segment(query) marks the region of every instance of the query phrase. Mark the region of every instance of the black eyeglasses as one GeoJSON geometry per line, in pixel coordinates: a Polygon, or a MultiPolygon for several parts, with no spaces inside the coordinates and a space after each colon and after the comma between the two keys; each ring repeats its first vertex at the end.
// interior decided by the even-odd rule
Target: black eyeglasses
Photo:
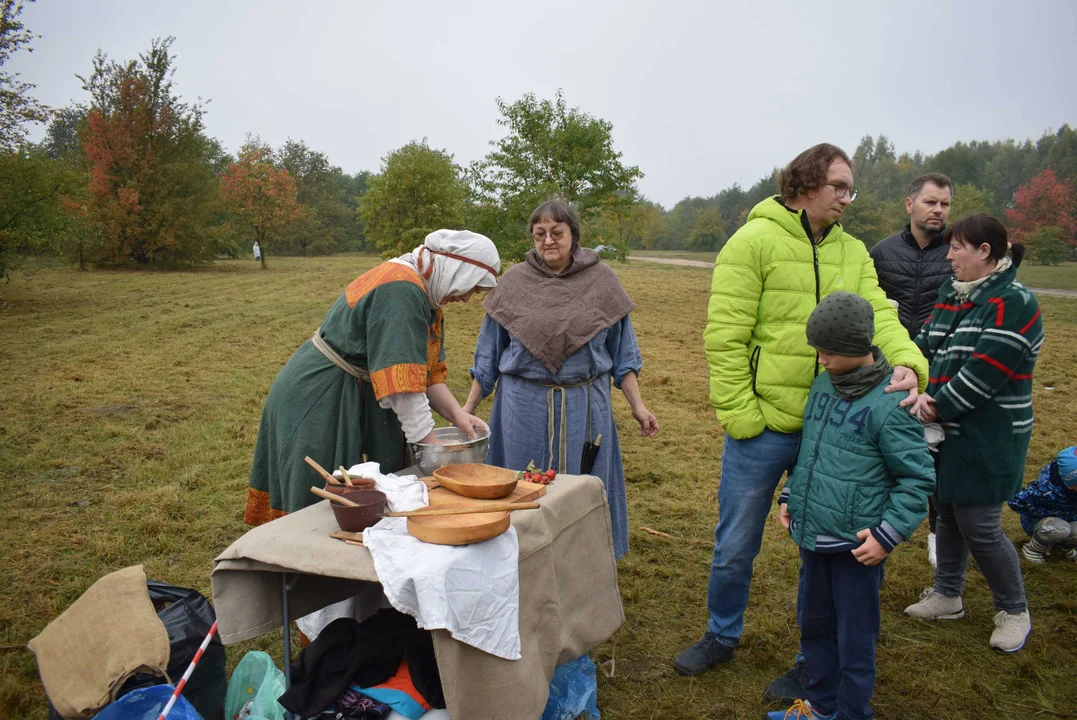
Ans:
{"type": "Polygon", "coordinates": [[[832,183],[823,183],[826,185],[833,187],[835,190],[835,196],[840,199],[848,195],[850,202],[856,199],[859,190],[855,187],[851,187],[844,184],[832,183]]]}

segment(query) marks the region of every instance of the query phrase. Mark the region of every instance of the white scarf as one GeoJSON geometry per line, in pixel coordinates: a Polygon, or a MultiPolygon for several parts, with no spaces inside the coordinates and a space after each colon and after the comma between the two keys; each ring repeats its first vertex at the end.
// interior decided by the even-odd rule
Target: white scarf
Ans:
{"type": "Polygon", "coordinates": [[[491,288],[496,286],[498,278],[486,268],[442,253],[450,253],[484,265],[500,273],[500,259],[496,248],[491,240],[480,234],[464,230],[454,231],[442,229],[429,234],[422,245],[407,253],[389,261],[410,267],[418,273],[423,280],[431,308],[438,308],[446,298],[463,295],[476,287],[491,288]]]}
{"type": "Polygon", "coordinates": [[[993,271],[982,278],[972,281],[962,281],[956,280],[952,281],[952,285],[956,292],[959,301],[963,303],[977,287],[985,282],[994,275],[1003,272],[1011,266],[1012,262],[1009,256],[1003,256],[993,271]]]}

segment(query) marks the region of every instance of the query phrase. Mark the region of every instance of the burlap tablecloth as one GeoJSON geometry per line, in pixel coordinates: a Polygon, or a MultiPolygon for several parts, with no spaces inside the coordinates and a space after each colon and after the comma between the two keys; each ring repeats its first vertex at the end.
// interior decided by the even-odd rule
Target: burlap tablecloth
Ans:
{"type": "MultiPolygon", "coordinates": [[[[579,657],[614,635],[625,619],[618,589],[608,509],[601,481],[592,476],[560,476],[548,487],[539,510],[512,513],[520,547],[520,631],[523,657],[515,662],[498,658],[452,639],[446,630],[434,630],[433,639],[448,710],[455,720],[493,720],[538,718],[542,713],[555,666],[579,657]]],[[[337,527],[328,502],[322,502],[249,531],[216,558],[211,580],[220,636],[225,645],[240,642],[279,628],[282,621],[281,572],[297,573],[289,598],[289,616],[298,617],[367,590],[378,580],[369,551],[328,537],[337,527]]]]}

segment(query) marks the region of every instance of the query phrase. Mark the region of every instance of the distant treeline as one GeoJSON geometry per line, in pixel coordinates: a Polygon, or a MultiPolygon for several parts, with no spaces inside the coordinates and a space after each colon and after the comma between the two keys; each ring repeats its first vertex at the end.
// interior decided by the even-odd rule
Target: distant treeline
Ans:
{"type": "MultiPolygon", "coordinates": [[[[863,138],[852,156],[855,182],[860,192],[841,220],[844,228],[870,246],[896,232],[908,222],[904,202],[911,179],[931,171],[948,175],[956,185],[951,220],[982,211],[1005,219],[1007,210],[1014,210],[1016,192],[1046,170],[1052,170],[1056,179],[1072,190],[1077,177],[1077,132],[1066,124],[1056,132],[1048,132],[1037,141],[960,142],[933,155],[899,153],[885,136],[863,138]]],[[[630,247],[645,249],[686,250],[717,250],[746,221],[749,210],[758,202],[777,193],[776,169],[746,190],[735,184],[709,197],[686,197],[667,212],[655,205],[645,205],[641,215],[645,220],[626,239],[630,247]]],[[[1070,215],[1077,218],[1077,209],[1070,204],[1070,215]]]]}
{"type": "MultiPolygon", "coordinates": [[[[576,205],[583,220],[585,245],[613,245],[621,256],[630,249],[717,251],[745,221],[753,205],[776,193],[774,170],[746,190],[735,184],[708,197],[687,197],[668,211],[637,192],[642,169],[624,165],[613,147],[613,125],[568,105],[560,92],[550,101],[528,94],[513,102],[496,99],[504,136],[493,141],[487,157],[462,168],[448,151],[429,147],[424,138],[387,153],[378,172],[345,173],[321,152],[296,139],[274,149],[253,134],[233,156],[205,132],[203,102],[187,103],[173,90],[172,38],[157,40],[136,60],[116,62],[99,51],[82,83],[90,100],[54,112],[31,100],[31,86],[0,70],[0,94],[17,99],[0,107],[0,278],[24,255],[53,254],[87,265],[171,266],[195,264],[248,253],[256,240],[266,255],[311,255],[370,249],[388,256],[416,246],[432,229],[466,227],[489,235],[507,261],[520,258],[529,245],[525,220],[542,200],[558,195],[576,205]],[[28,144],[24,124],[49,120],[43,141],[28,144]]],[[[952,220],[977,211],[1005,217],[1016,239],[1034,244],[1043,263],[1064,259],[1077,241],[1077,207],[1072,189],[1077,178],[1077,131],[1067,125],[1036,140],[960,143],[932,155],[898,153],[886,136],[865,137],[852,155],[859,195],[841,220],[846,229],[870,245],[897,231],[908,221],[903,203],[911,179],[926,172],[943,172],[956,183],[952,220]]],[[[8,13],[0,27],[0,64],[34,37],[8,13]]]]}

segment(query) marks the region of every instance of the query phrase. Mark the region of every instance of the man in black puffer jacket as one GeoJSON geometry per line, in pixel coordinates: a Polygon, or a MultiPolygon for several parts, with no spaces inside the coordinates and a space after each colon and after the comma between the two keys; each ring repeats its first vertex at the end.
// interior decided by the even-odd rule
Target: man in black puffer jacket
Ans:
{"type": "Polygon", "coordinates": [[[898,303],[899,318],[912,338],[916,337],[934,306],[940,286],[952,273],[951,264],[946,258],[949,249],[942,236],[950,210],[953,191],[952,181],[946,176],[938,173],[930,173],[916,178],[911,184],[905,203],[911,221],[901,232],[878,243],[870,251],[878,276],[880,285],[889,299],[898,303]]]}
{"type": "MultiPolygon", "coordinates": [[[[916,337],[933,310],[941,286],[953,272],[951,264],[947,259],[949,247],[942,237],[950,211],[953,192],[953,183],[945,174],[929,173],[913,179],[905,203],[910,220],[902,232],[878,243],[870,251],[878,276],[880,285],[890,300],[897,302],[899,318],[912,338],[916,337]]],[[[936,566],[936,535],[937,510],[933,497],[929,502],[928,558],[932,566],[936,566]]]]}

